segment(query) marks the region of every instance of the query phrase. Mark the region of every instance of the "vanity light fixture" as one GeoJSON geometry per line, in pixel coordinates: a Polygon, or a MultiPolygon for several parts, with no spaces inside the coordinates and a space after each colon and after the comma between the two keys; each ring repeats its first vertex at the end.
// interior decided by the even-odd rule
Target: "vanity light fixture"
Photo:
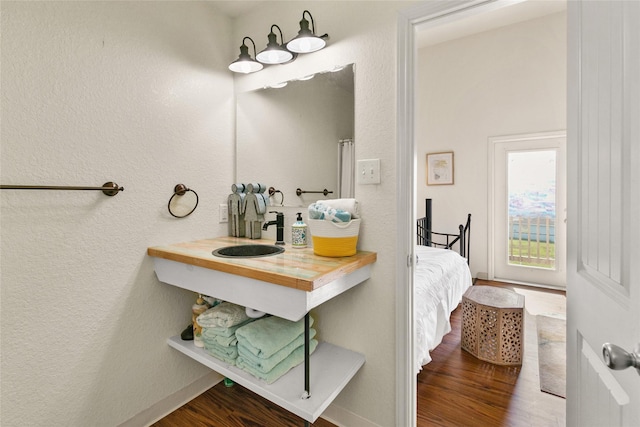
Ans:
{"type": "Polygon", "coordinates": [[[306,76],[296,79],[300,81],[305,81],[310,80],[315,77],[315,74],[311,74],[306,76]]]}
{"type": "Polygon", "coordinates": [[[279,26],[275,24],[271,26],[271,31],[268,35],[268,43],[266,48],[255,56],[259,62],[266,64],[282,64],[294,60],[294,54],[287,49],[284,45],[282,32],[279,26]],[[282,44],[278,44],[276,35],[273,31],[274,27],[277,28],[280,33],[280,40],[282,44]]]}
{"type": "Polygon", "coordinates": [[[242,45],[240,47],[240,54],[237,60],[231,63],[228,68],[234,72],[249,74],[263,69],[263,64],[282,64],[294,61],[299,53],[309,53],[317,51],[325,47],[328,34],[320,36],[315,36],[315,24],[312,16],[308,10],[304,10],[300,23],[300,29],[297,36],[285,45],[282,32],[278,25],[272,25],[268,37],[267,47],[257,54],[254,41],[249,37],[244,37],[242,45]],[[252,58],[245,42],[248,38],[253,45],[255,59],[252,58]],[[278,44],[276,32],[274,34],[274,28],[277,28],[280,34],[280,42],[283,44],[278,44]],[[309,29],[309,22],[305,17],[306,14],[311,21],[311,29],[309,29]]]}
{"type": "Polygon", "coordinates": [[[297,36],[295,38],[288,42],[286,46],[289,51],[296,53],[308,53],[317,51],[323,48],[326,44],[325,38],[328,38],[328,33],[321,36],[315,36],[315,26],[313,18],[309,11],[305,10],[303,13],[300,23],[300,29],[297,36]],[[306,13],[311,20],[311,30],[309,30],[309,21],[304,18],[306,13]]]}
{"type": "Polygon", "coordinates": [[[263,68],[262,64],[251,57],[249,53],[248,48],[245,43],[245,40],[250,40],[253,45],[254,51],[254,56],[256,55],[255,42],[249,37],[244,37],[242,45],[240,47],[240,54],[237,60],[231,63],[228,68],[234,72],[242,73],[246,74],[254,72],[259,71],[263,68]]]}

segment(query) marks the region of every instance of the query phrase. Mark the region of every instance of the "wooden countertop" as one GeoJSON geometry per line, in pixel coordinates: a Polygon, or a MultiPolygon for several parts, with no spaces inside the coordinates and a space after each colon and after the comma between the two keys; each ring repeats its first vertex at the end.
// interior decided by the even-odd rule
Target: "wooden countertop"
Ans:
{"type": "Polygon", "coordinates": [[[277,255],[255,258],[223,258],[212,255],[212,251],[221,247],[246,244],[263,244],[272,245],[274,241],[265,239],[253,240],[245,238],[225,237],[221,237],[147,248],[148,255],[236,275],[250,278],[305,291],[313,291],[345,275],[376,261],[378,255],[374,252],[357,251],[356,255],[348,257],[329,258],[315,255],[312,248],[297,249],[288,245],[284,246],[285,252],[277,255]]]}

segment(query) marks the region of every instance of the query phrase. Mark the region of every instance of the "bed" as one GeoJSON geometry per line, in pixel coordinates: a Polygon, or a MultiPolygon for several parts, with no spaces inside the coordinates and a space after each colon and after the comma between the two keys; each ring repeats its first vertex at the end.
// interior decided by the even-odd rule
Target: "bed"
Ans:
{"type": "Polygon", "coordinates": [[[424,365],[431,361],[430,351],[440,344],[444,336],[451,331],[450,315],[459,304],[465,291],[473,284],[469,267],[469,251],[471,214],[467,215],[467,222],[459,227],[458,233],[450,233],[434,232],[431,228],[432,219],[431,212],[431,200],[427,199],[426,217],[418,219],[418,244],[416,248],[417,265],[415,270],[414,291],[415,308],[414,313],[416,336],[415,348],[416,354],[416,374],[420,371],[424,365]]]}

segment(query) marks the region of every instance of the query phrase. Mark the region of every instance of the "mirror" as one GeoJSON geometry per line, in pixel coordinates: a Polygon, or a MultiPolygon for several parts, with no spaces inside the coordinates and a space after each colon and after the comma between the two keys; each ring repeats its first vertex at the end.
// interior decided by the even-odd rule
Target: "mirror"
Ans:
{"type": "MultiPolygon", "coordinates": [[[[239,94],[237,98],[236,163],[236,183],[259,183],[279,191],[270,196],[271,206],[307,206],[318,199],[340,198],[339,181],[339,151],[340,141],[353,139],[354,125],[354,68],[352,64],[339,69],[317,73],[309,78],[294,80],[279,88],[267,88],[239,94]],[[321,192],[326,189],[330,192],[326,196],[321,192]],[[297,195],[297,188],[305,192],[297,195]]],[[[345,178],[353,181],[353,153],[349,162],[351,167],[345,178]]],[[[353,197],[344,193],[342,197],[353,197]]]]}

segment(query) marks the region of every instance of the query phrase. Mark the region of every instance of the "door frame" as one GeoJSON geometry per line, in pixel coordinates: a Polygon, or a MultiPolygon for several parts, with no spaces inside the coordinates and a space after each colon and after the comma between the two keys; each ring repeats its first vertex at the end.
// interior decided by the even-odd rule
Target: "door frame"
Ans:
{"type": "MultiPolygon", "coordinates": [[[[488,280],[495,280],[495,263],[494,256],[496,247],[494,222],[495,224],[496,179],[495,150],[496,144],[503,143],[517,143],[522,142],[524,143],[536,140],[563,138],[565,139],[565,147],[556,160],[564,162],[565,178],[564,183],[560,186],[561,192],[557,194],[557,198],[564,198],[564,203],[557,206],[565,209],[565,212],[556,211],[557,222],[562,221],[562,215],[565,215],[564,219],[566,223],[566,166],[567,168],[566,154],[566,142],[567,134],[566,130],[557,130],[559,131],[541,132],[506,136],[492,137],[488,139],[488,203],[488,216],[487,225],[488,233],[487,244],[488,280]]],[[[559,235],[565,244],[564,253],[557,260],[558,272],[566,272],[566,230],[559,235]]],[[[518,281],[499,277],[498,280],[515,283],[562,290],[566,289],[566,277],[565,280],[565,286],[557,286],[518,281]]]]}

